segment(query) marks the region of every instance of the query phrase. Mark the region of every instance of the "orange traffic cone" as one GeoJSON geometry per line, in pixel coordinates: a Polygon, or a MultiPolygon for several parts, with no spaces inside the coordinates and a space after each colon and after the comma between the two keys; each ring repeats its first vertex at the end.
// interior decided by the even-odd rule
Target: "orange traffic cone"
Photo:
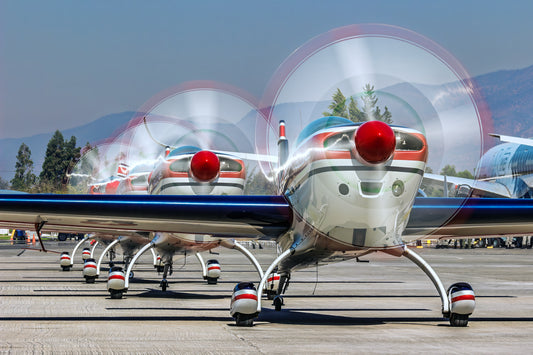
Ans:
{"type": "Polygon", "coordinates": [[[36,240],[35,235],[37,233],[33,232],[33,236],[32,243],[34,246],[36,244],[36,240]]]}

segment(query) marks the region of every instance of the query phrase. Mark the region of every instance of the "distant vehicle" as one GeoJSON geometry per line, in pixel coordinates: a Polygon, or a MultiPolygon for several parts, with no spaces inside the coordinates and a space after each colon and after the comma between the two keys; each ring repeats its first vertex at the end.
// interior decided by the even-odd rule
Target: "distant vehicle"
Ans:
{"type": "Polygon", "coordinates": [[[13,231],[12,239],[17,243],[25,243],[27,239],[27,235],[25,231],[17,229],[13,231]]]}
{"type": "Polygon", "coordinates": [[[68,239],[80,240],[84,238],[84,234],[82,233],[58,233],[58,240],[61,241],[65,241],[68,239]]]}

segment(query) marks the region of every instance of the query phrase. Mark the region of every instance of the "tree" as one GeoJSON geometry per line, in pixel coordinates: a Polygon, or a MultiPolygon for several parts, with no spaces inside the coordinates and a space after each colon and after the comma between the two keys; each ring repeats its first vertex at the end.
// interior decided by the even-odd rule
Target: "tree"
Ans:
{"type": "Polygon", "coordinates": [[[346,98],[342,93],[338,87],[336,93],[332,96],[333,102],[327,107],[332,111],[328,112],[324,112],[323,115],[326,116],[336,116],[346,118],[348,118],[348,115],[346,105],[346,98]]]}
{"type": "Polygon", "coordinates": [[[441,175],[450,176],[457,176],[457,173],[454,165],[450,165],[448,164],[442,169],[440,173],[441,175]]]}
{"type": "Polygon", "coordinates": [[[350,96],[350,101],[347,108],[346,105],[346,98],[339,88],[332,97],[332,101],[328,108],[332,111],[328,112],[323,112],[323,116],[336,116],[350,119],[353,122],[365,122],[369,120],[379,120],[389,124],[393,123],[392,115],[387,106],[386,105],[383,114],[380,108],[377,104],[378,100],[374,90],[374,85],[366,84],[363,89],[363,93],[361,96],[361,100],[363,104],[363,110],[359,109],[356,98],[350,96]]]}
{"type": "Polygon", "coordinates": [[[375,108],[377,104],[378,99],[375,94],[374,90],[374,86],[369,84],[366,84],[363,89],[363,94],[361,98],[363,102],[363,112],[366,114],[367,118],[366,120],[371,120],[372,118],[377,119],[380,117],[374,117],[374,114],[375,108]]]}
{"type": "Polygon", "coordinates": [[[387,105],[386,107],[385,105],[385,109],[383,113],[379,119],[380,120],[388,124],[393,124],[392,115],[388,109],[387,105]]]}
{"type": "Polygon", "coordinates": [[[366,118],[363,112],[358,108],[356,100],[352,97],[350,97],[350,102],[348,108],[348,114],[349,114],[348,118],[353,122],[362,122],[366,121],[366,118]]]}
{"type": "Polygon", "coordinates": [[[0,190],[6,190],[10,188],[10,186],[9,182],[0,177],[0,190]]]}
{"type": "Polygon", "coordinates": [[[15,166],[15,175],[11,181],[11,189],[19,191],[30,191],[33,187],[36,181],[36,177],[33,173],[33,162],[31,159],[31,151],[28,146],[24,143],[22,143],[18,151],[17,156],[17,160],[15,166]]]}
{"type": "Polygon", "coordinates": [[[459,177],[469,179],[474,179],[474,178],[473,174],[469,171],[465,169],[466,170],[457,173],[454,165],[446,165],[441,171],[441,175],[459,177]]]}
{"type": "Polygon", "coordinates": [[[68,179],[68,173],[74,166],[80,155],[80,148],[76,146],[76,139],[73,135],[69,141],[65,141],[61,132],[57,130],[48,143],[44,161],[42,166],[42,170],[39,176],[40,180],[39,187],[40,192],[59,192],[65,190],[68,179]]]}

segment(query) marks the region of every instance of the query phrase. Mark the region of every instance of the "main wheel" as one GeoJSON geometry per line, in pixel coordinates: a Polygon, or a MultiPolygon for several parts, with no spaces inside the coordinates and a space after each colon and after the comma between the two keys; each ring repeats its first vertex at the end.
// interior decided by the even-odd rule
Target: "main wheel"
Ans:
{"type": "Polygon", "coordinates": [[[236,324],[237,326],[244,327],[252,327],[253,325],[253,318],[242,320],[238,315],[236,319],[235,318],[236,324]]]}
{"type": "Polygon", "coordinates": [[[460,314],[452,313],[449,320],[452,327],[465,327],[468,325],[469,315],[464,315],[460,314]]]}
{"type": "Polygon", "coordinates": [[[110,290],[110,293],[111,299],[121,299],[123,295],[123,292],[120,291],[110,290]]]}
{"type": "Polygon", "coordinates": [[[86,283],[90,284],[95,283],[95,278],[93,277],[87,277],[86,279],[86,283]]]}
{"type": "Polygon", "coordinates": [[[215,285],[217,284],[217,280],[219,279],[215,278],[207,277],[207,284],[211,284],[215,285]]]}
{"type": "Polygon", "coordinates": [[[283,298],[280,296],[275,296],[273,300],[273,305],[275,306],[275,310],[277,311],[281,311],[283,304],[283,298]]]}
{"type": "Polygon", "coordinates": [[[166,280],[162,280],[160,284],[160,285],[162,289],[162,291],[166,291],[168,287],[168,281],[166,280]]]}

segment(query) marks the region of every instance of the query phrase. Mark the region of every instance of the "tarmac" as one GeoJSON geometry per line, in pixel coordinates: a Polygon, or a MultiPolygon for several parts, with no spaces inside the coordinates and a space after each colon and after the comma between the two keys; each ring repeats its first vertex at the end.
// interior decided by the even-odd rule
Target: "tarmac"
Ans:
{"type": "MultiPolygon", "coordinates": [[[[253,328],[236,327],[228,312],[233,287],[239,281],[258,281],[258,276],[250,263],[237,251],[218,248],[219,255],[204,255],[204,259],[217,258],[222,265],[222,277],[217,285],[207,285],[201,277],[201,269],[195,257],[175,261],[169,290],[163,293],[158,286],[160,278],[151,265],[151,255],[145,255],[136,267],[130,290],[122,300],[109,299],[104,276],[93,284],[86,284],[82,276],[81,254],[70,272],[61,271],[58,254],[27,250],[19,256],[19,246],[0,244],[0,353],[152,353],[237,354],[264,353],[268,354],[355,353],[533,353],[533,272],[532,268],[533,250],[480,249],[466,250],[424,248],[415,250],[433,266],[446,287],[455,282],[464,281],[471,283],[476,293],[477,306],[467,328],[452,328],[442,316],[440,300],[434,287],[426,275],[407,259],[377,253],[362,259],[370,262],[345,261],[295,272],[285,296],[285,306],[280,312],[274,311],[271,301],[263,300],[263,310],[253,328]]],[[[265,269],[276,256],[275,248],[251,249],[265,269]]],[[[46,246],[55,251],[72,250],[75,242],[49,242],[46,246]]]]}

